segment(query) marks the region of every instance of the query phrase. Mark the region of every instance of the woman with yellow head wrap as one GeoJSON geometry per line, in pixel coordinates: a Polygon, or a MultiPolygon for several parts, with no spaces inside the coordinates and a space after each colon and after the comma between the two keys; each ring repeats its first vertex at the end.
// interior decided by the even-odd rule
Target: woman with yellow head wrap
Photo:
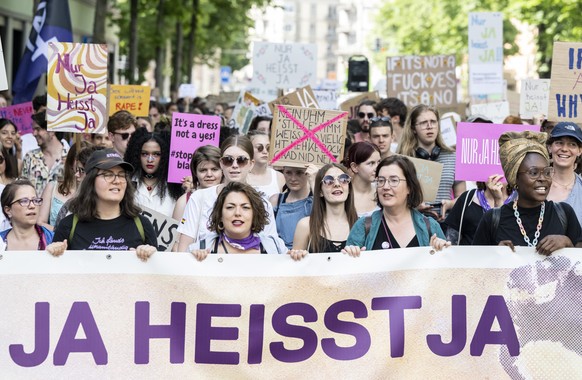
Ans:
{"type": "Polygon", "coordinates": [[[505,132],[499,139],[499,151],[501,164],[509,184],[517,189],[518,197],[514,202],[489,211],[485,214],[476,232],[472,245],[505,245],[514,250],[514,246],[534,247],[538,253],[548,255],[557,250],[565,247],[582,246],[582,229],[571,206],[564,203],[557,204],[546,199],[550,189],[554,170],[550,165],[548,152],[545,144],[548,134],[529,131],[524,132],[505,132]]]}

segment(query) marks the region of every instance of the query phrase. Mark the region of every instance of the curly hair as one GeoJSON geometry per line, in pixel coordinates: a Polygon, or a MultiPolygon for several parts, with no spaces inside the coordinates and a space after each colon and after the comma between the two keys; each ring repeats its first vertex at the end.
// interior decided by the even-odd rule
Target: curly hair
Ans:
{"type": "Polygon", "coordinates": [[[222,223],[222,212],[226,198],[230,193],[235,192],[244,194],[249,200],[253,213],[251,232],[260,233],[269,222],[269,215],[265,206],[265,202],[259,193],[250,185],[240,182],[229,182],[222,190],[219,194],[209,218],[207,226],[209,230],[218,233],[220,233],[221,228],[219,227],[222,223]]]}
{"type": "Polygon", "coordinates": [[[145,173],[142,167],[141,158],[141,151],[143,146],[146,142],[153,141],[159,144],[161,151],[161,155],[159,165],[155,175],[158,180],[157,184],[160,196],[163,200],[167,192],[175,201],[182,195],[183,191],[180,184],[168,183],[168,174],[170,147],[170,132],[166,131],[150,133],[144,128],[138,128],[129,140],[126,151],[123,159],[134,167],[134,172],[130,175],[136,179],[138,184],[143,183],[143,177],[145,173]]]}
{"type": "MultiPolygon", "coordinates": [[[[397,153],[412,157],[415,157],[415,152],[418,145],[418,141],[415,129],[416,122],[419,116],[426,111],[430,111],[434,113],[438,122],[440,123],[440,116],[437,108],[427,105],[421,104],[414,107],[411,111],[405,123],[397,153]]],[[[437,130],[437,137],[435,143],[441,150],[443,152],[454,152],[454,150],[449,147],[444,143],[439,126],[437,130]]]]}

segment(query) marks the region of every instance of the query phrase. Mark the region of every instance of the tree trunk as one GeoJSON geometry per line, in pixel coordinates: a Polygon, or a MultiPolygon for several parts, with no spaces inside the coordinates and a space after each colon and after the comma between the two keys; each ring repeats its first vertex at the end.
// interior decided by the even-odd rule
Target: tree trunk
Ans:
{"type": "Polygon", "coordinates": [[[136,84],[138,79],[136,75],[138,68],[138,51],[137,53],[138,45],[138,34],[137,29],[139,0],[131,0],[130,7],[130,38],[129,61],[129,65],[128,69],[129,75],[129,84],[136,84]]]}
{"type": "Polygon", "coordinates": [[[199,6],[199,0],[192,0],[192,15],[190,28],[190,32],[188,40],[188,50],[186,67],[187,69],[188,83],[192,83],[192,69],[194,57],[196,40],[197,18],[199,6]]]}
{"type": "Polygon", "coordinates": [[[107,16],[108,0],[96,0],[95,14],[94,16],[93,43],[103,44],[107,43],[105,33],[107,16]]]}
{"type": "Polygon", "coordinates": [[[164,14],[163,16],[164,0],[159,0],[158,7],[158,13],[157,18],[156,29],[160,38],[157,42],[155,52],[156,61],[155,74],[156,87],[159,91],[161,96],[163,88],[163,78],[164,56],[164,46],[165,40],[160,37],[164,35],[163,30],[164,24],[163,20],[164,14]]]}
{"type": "Polygon", "coordinates": [[[182,64],[183,56],[182,52],[183,46],[183,22],[180,20],[176,25],[176,38],[175,49],[173,58],[174,62],[173,73],[173,78],[172,91],[177,94],[180,85],[182,81],[182,64]]]}

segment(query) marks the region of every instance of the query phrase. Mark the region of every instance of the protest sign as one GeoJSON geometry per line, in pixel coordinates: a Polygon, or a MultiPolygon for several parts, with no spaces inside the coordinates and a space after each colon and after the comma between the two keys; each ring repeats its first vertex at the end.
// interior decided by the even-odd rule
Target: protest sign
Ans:
{"type": "Polygon", "coordinates": [[[147,207],[139,205],[142,210],[141,215],[145,216],[151,223],[155,231],[158,245],[158,251],[170,251],[174,245],[178,240],[179,234],[177,230],[179,223],[180,222],[176,220],[147,207]]]}
{"type": "Polygon", "coordinates": [[[477,114],[483,115],[491,119],[495,124],[501,124],[506,117],[510,115],[509,104],[506,100],[501,102],[489,103],[475,104],[471,104],[470,108],[472,115],[477,114]]]}
{"type": "Polygon", "coordinates": [[[559,122],[560,121],[571,121],[582,124],[582,42],[554,42],[552,61],[551,82],[548,109],[548,120],[559,122]]]}
{"type": "Polygon", "coordinates": [[[239,93],[238,91],[232,91],[228,92],[220,92],[218,96],[218,98],[216,102],[220,102],[225,103],[230,105],[235,103],[238,99],[239,93]]]}
{"type": "Polygon", "coordinates": [[[149,114],[149,106],[151,89],[147,86],[133,85],[109,85],[109,117],[118,111],[123,110],[129,111],[133,116],[142,116],[147,117],[149,114]]]}
{"type": "Polygon", "coordinates": [[[267,103],[263,103],[255,107],[254,112],[255,117],[268,117],[272,118],[272,113],[271,109],[267,103]]]}
{"type": "Polygon", "coordinates": [[[285,89],[303,87],[307,85],[315,85],[317,78],[317,46],[313,44],[287,43],[254,42],[253,55],[253,76],[251,85],[255,87],[268,86],[285,89]]]}
{"type": "Polygon", "coordinates": [[[577,300],[582,286],[581,261],[576,248],[561,249],[548,258],[538,255],[534,248],[516,247],[516,254],[503,246],[454,246],[431,255],[428,246],[369,252],[358,258],[332,253],[308,255],[301,263],[292,262],[288,255],[211,255],[199,263],[188,253],[156,252],[145,264],[137,259],[134,252],[96,252],[68,251],[58,258],[30,251],[1,253],[0,286],[8,290],[0,300],[3,317],[0,331],[2,375],[6,378],[78,378],[80,374],[93,374],[100,378],[145,378],[257,379],[294,378],[298,374],[313,374],[313,378],[349,378],[444,379],[459,378],[522,379],[581,378],[582,306],[577,300]]]}
{"type": "Polygon", "coordinates": [[[107,98],[107,72],[108,54],[107,45],[75,43],[57,43],[50,43],[48,70],[47,112],[48,130],[55,132],[98,133],[106,132],[106,124],[108,115],[107,98]]]}
{"type": "Polygon", "coordinates": [[[279,166],[297,166],[301,167],[305,164],[312,164],[320,166],[333,162],[337,162],[343,158],[347,121],[347,113],[343,112],[288,106],[279,105],[275,108],[271,138],[271,148],[269,157],[272,164],[279,166]]]}
{"type": "Polygon", "coordinates": [[[469,26],[468,30],[469,40],[469,87],[470,95],[503,94],[503,15],[499,12],[471,12],[469,15],[469,26]]]}
{"type": "Polygon", "coordinates": [[[2,43],[1,38],[0,40],[0,91],[7,90],[8,88],[8,83],[5,64],[2,43]]]}
{"type": "Polygon", "coordinates": [[[457,124],[457,134],[455,174],[455,180],[480,181],[487,181],[488,177],[495,174],[503,174],[503,170],[499,159],[499,150],[498,139],[504,132],[513,131],[525,131],[527,130],[539,132],[539,126],[529,125],[501,124],[479,123],[466,123],[462,122],[457,124]]]}
{"type": "Polygon", "coordinates": [[[519,113],[521,118],[532,118],[535,116],[548,115],[548,108],[550,85],[550,79],[524,79],[522,82],[519,113]]]}
{"type": "Polygon", "coordinates": [[[0,118],[4,118],[9,120],[13,122],[17,129],[20,135],[32,133],[32,119],[31,117],[34,111],[33,109],[32,102],[28,102],[24,103],[10,106],[4,108],[0,108],[0,118]]]}
{"type": "Polygon", "coordinates": [[[169,167],[168,182],[176,183],[180,183],[185,176],[191,176],[190,163],[193,155],[197,148],[206,145],[218,146],[219,142],[220,128],[221,121],[219,116],[214,116],[195,114],[189,114],[174,112],[172,116],[171,138],[169,167]]]}
{"type": "Polygon", "coordinates": [[[340,104],[340,110],[348,112],[349,115],[348,118],[353,120],[356,116],[359,104],[363,101],[368,100],[379,102],[380,98],[377,91],[372,92],[368,92],[362,93],[345,101],[340,104]]]}
{"type": "Polygon", "coordinates": [[[414,164],[424,197],[424,201],[430,202],[435,201],[440,183],[443,168],[443,164],[438,162],[412,157],[406,157],[414,164]]]}
{"type": "Polygon", "coordinates": [[[456,123],[453,117],[449,116],[450,117],[442,118],[440,120],[440,127],[441,135],[445,144],[450,147],[455,147],[457,139],[456,132],[456,123]]]}
{"type": "Polygon", "coordinates": [[[338,106],[337,102],[339,97],[339,92],[336,90],[313,90],[317,103],[319,104],[319,108],[324,109],[333,110],[337,110],[338,106]]]}
{"type": "Polygon", "coordinates": [[[194,99],[197,95],[197,90],[195,85],[194,84],[190,84],[184,83],[179,86],[178,93],[178,97],[181,98],[189,98],[194,99]]]}
{"type": "Polygon", "coordinates": [[[437,106],[452,105],[457,104],[457,88],[455,55],[436,55],[434,56],[401,56],[387,57],[386,65],[387,81],[387,96],[397,98],[404,102],[409,108],[421,104],[429,104],[437,106]]]}
{"type": "Polygon", "coordinates": [[[272,101],[268,103],[271,113],[273,113],[276,105],[281,104],[287,106],[289,105],[307,108],[320,108],[312,89],[311,90],[311,86],[306,86],[295,91],[287,94],[272,101]]]}
{"type": "Polygon", "coordinates": [[[229,121],[229,127],[238,130],[240,134],[246,134],[255,116],[256,107],[260,105],[262,102],[250,93],[242,90],[237,101],[230,120],[229,121]]]}
{"type": "MultiPolygon", "coordinates": [[[[283,94],[277,87],[275,87],[268,84],[265,86],[246,86],[245,91],[251,94],[256,98],[268,102],[273,100],[283,94]]],[[[233,100],[236,101],[239,93],[237,91],[237,97],[233,100]]]]}

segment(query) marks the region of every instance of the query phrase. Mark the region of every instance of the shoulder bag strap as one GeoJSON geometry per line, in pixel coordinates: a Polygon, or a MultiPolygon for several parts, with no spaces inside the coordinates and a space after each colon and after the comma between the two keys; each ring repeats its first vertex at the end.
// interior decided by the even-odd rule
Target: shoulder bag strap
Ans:
{"type": "Polygon", "coordinates": [[[468,193],[463,205],[461,216],[459,229],[458,234],[458,238],[457,245],[460,245],[460,241],[462,237],[462,228],[464,219],[464,215],[467,205],[468,202],[471,202],[477,190],[478,189],[473,189],[471,195],[471,191],[468,193]]]}

